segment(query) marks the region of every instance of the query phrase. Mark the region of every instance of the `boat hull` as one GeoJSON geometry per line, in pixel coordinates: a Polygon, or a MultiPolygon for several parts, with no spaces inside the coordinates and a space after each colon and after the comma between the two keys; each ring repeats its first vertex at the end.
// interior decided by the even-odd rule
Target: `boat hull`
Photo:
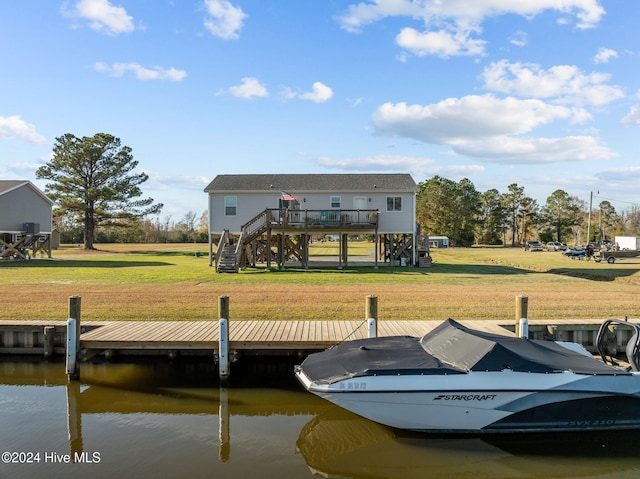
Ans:
{"type": "Polygon", "coordinates": [[[371,376],[352,378],[329,384],[315,383],[306,376],[302,369],[295,373],[307,390],[361,416],[391,427],[434,433],[484,433],[603,430],[640,428],[640,375],[589,376],[567,372],[552,374],[521,373],[508,370],[497,372],[471,372],[467,374],[435,376],[423,375],[371,376]]]}

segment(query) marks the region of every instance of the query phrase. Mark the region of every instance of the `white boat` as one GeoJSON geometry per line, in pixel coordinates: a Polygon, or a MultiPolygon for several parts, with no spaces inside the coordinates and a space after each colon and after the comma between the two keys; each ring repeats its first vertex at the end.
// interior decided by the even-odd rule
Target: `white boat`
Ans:
{"type": "Polygon", "coordinates": [[[382,337],[351,341],[309,356],[296,369],[295,375],[307,390],[365,418],[395,428],[433,433],[487,433],[635,429],[640,427],[640,325],[619,320],[606,320],[598,332],[597,343],[602,360],[596,358],[578,344],[528,339],[473,330],[449,319],[421,338],[404,336],[382,337]],[[612,324],[631,327],[634,331],[627,346],[628,366],[619,365],[606,350],[606,332],[612,324]]]}

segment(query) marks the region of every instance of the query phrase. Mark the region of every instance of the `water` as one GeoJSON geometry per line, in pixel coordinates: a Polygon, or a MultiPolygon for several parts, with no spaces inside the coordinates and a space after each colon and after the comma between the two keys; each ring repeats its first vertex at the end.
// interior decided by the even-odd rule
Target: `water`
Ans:
{"type": "Polygon", "coordinates": [[[121,478],[300,478],[323,477],[350,478],[594,478],[638,478],[640,473],[639,433],[619,433],[603,436],[589,434],[558,436],[501,437],[496,439],[462,438],[437,438],[391,430],[353,415],[300,389],[292,378],[291,364],[270,365],[255,363],[233,369],[232,386],[222,390],[216,382],[214,366],[203,360],[154,361],[102,364],[82,364],[82,382],[67,384],[63,363],[17,362],[2,358],[0,362],[0,453],[5,453],[0,464],[0,478],[60,478],[64,477],[121,478]],[[260,387],[245,387],[248,382],[260,387]]]}

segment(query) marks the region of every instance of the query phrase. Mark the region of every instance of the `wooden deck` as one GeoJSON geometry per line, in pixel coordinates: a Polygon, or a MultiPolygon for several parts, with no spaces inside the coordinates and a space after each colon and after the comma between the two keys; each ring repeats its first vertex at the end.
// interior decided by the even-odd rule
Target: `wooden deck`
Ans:
{"type": "MultiPolygon", "coordinates": [[[[218,352],[219,329],[217,321],[82,321],[81,347],[92,355],[105,351],[121,352],[125,354],[145,353],[174,354],[180,352],[195,354],[218,352]]],[[[325,349],[343,341],[367,337],[367,323],[360,321],[317,321],[297,320],[279,321],[257,320],[234,320],[229,322],[229,350],[242,354],[303,354],[311,351],[325,349]]],[[[66,321],[8,321],[0,321],[0,354],[44,354],[44,328],[53,326],[55,330],[54,354],[64,354],[66,342],[66,321]]],[[[601,320],[591,319],[551,320],[530,321],[529,329],[531,338],[552,337],[559,340],[579,342],[592,351],[594,342],[601,320]]],[[[378,336],[406,335],[421,336],[435,328],[441,322],[420,320],[408,321],[378,320],[378,336]]],[[[515,328],[513,323],[506,321],[485,320],[481,321],[462,321],[464,325],[498,334],[512,334],[515,328]]],[[[620,331],[616,337],[620,346],[628,340],[627,331],[620,331]]]]}

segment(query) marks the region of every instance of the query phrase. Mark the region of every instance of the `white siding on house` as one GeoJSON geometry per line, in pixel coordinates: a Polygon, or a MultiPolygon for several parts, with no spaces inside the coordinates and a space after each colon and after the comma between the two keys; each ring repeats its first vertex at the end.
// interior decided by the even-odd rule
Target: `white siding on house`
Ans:
{"type": "Polygon", "coordinates": [[[210,233],[219,234],[227,228],[232,234],[239,234],[242,226],[258,214],[268,208],[278,208],[281,196],[279,192],[277,194],[271,193],[262,194],[258,193],[243,193],[233,194],[230,192],[225,192],[218,194],[209,194],[209,209],[210,233]],[[236,215],[231,216],[226,214],[225,197],[229,196],[236,196],[237,200],[236,205],[236,215]]]}
{"type": "MultiPolygon", "coordinates": [[[[379,233],[384,234],[398,233],[411,234],[415,233],[415,220],[414,209],[415,195],[407,193],[396,193],[390,192],[379,198],[380,205],[376,206],[380,211],[380,224],[379,233]],[[396,210],[388,208],[389,198],[400,198],[400,209],[396,210]]],[[[397,205],[397,200],[393,203],[397,205]]]]}
{"type": "Polygon", "coordinates": [[[0,194],[0,232],[9,233],[17,233],[24,232],[24,223],[34,223],[39,224],[39,231],[36,233],[50,234],[52,230],[52,203],[41,193],[34,190],[35,186],[32,186],[29,182],[25,182],[23,185],[0,194]]]}
{"type": "MultiPolygon", "coordinates": [[[[379,210],[379,225],[378,230],[379,234],[392,233],[400,233],[413,234],[415,229],[414,202],[414,193],[379,192],[371,193],[356,192],[350,193],[328,193],[287,191],[300,199],[300,210],[325,210],[338,209],[331,207],[331,199],[340,196],[340,209],[346,210],[355,209],[356,204],[366,203],[364,210],[379,210]],[[387,211],[387,200],[389,196],[401,198],[402,207],[400,211],[387,211]]],[[[211,234],[219,234],[227,228],[232,234],[239,234],[242,226],[259,213],[268,208],[279,208],[280,192],[257,193],[224,191],[224,192],[209,194],[209,208],[210,230],[211,234]],[[237,196],[237,214],[233,216],[225,215],[225,198],[229,196],[237,196]]]]}

